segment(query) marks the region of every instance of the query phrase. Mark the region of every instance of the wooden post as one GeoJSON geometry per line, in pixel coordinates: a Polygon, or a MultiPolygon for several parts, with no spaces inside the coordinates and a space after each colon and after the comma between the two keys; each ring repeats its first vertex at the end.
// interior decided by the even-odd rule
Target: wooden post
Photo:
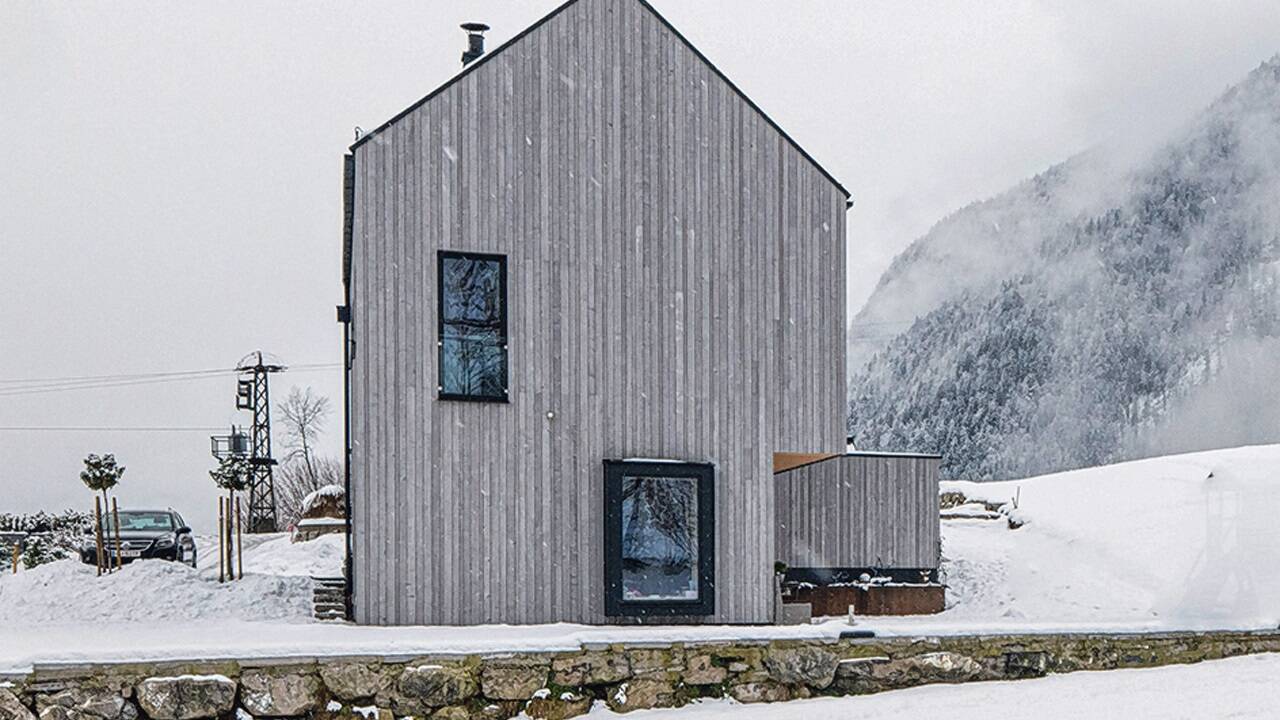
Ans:
{"type": "Polygon", "coordinates": [[[219,495],[218,502],[219,507],[218,512],[218,538],[219,570],[220,574],[219,579],[220,583],[225,581],[225,573],[226,559],[224,545],[224,535],[225,531],[224,510],[225,498],[219,495]]]}
{"type": "Polygon", "coordinates": [[[228,495],[225,499],[226,507],[226,515],[224,528],[226,535],[225,557],[228,579],[234,581],[236,578],[234,567],[234,540],[232,528],[233,528],[233,491],[229,491],[228,495]]]}
{"type": "Polygon", "coordinates": [[[242,539],[241,535],[242,523],[240,511],[240,500],[237,496],[235,499],[235,507],[234,514],[236,531],[235,535],[236,541],[237,573],[239,578],[243,579],[242,544],[242,539]]]}
{"type": "Polygon", "coordinates": [[[97,572],[98,576],[102,575],[105,565],[103,529],[102,526],[102,512],[101,499],[95,495],[95,537],[97,556],[97,572]]]}
{"type": "Polygon", "coordinates": [[[13,546],[12,555],[12,560],[13,572],[15,575],[18,571],[20,555],[20,542],[15,542],[13,546]]]}
{"type": "Polygon", "coordinates": [[[115,529],[116,553],[116,570],[122,569],[123,546],[121,540],[121,532],[118,511],[117,501],[115,497],[111,498],[113,524],[115,529]]]}

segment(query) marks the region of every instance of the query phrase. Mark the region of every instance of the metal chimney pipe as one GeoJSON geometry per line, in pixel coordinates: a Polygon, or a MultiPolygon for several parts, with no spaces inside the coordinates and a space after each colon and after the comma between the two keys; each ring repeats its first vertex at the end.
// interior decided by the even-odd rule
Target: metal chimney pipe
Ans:
{"type": "Polygon", "coordinates": [[[489,26],[483,23],[469,22],[461,25],[462,29],[468,33],[468,48],[462,55],[462,62],[464,67],[483,55],[485,51],[483,33],[489,30],[489,26]]]}

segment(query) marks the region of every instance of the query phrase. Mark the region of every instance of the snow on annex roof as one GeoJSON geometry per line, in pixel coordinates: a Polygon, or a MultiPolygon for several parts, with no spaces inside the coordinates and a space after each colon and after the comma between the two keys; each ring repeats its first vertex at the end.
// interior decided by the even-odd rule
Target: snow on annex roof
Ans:
{"type": "MultiPolygon", "coordinates": [[[[715,65],[646,0],[634,0],[654,16],[682,43],[751,108],[757,113],[851,202],[852,195],[846,188],[775,121],[715,65]]],[[[348,148],[353,151],[438,95],[532,32],[581,0],[568,0],[551,12],[496,48],[467,65],[457,74],[427,95],[412,104],[376,128],[363,135],[348,148]]]]}

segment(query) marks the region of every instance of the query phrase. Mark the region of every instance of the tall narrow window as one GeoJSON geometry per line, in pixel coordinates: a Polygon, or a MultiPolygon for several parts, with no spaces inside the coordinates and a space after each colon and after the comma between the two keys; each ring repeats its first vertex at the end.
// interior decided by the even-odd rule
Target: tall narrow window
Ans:
{"type": "Polygon", "coordinates": [[[605,494],[606,614],[612,616],[677,615],[708,615],[714,613],[714,468],[709,464],[606,460],[605,465],[605,494]]]}
{"type": "Polygon", "coordinates": [[[439,361],[438,397],[443,400],[460,400],[504,402],[508,399],[506,277],[506,257],[501,255],[440,251],[438,255],[439,361]]]}

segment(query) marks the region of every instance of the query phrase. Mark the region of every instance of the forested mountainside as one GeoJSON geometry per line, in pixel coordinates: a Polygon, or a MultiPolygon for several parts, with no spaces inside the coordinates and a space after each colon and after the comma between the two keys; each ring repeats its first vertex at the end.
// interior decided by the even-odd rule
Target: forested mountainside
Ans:
{"type": "Polygon", "coordinates": [[[1280,55],[1225,93],[1179,134],[1156,150],[1139,154],[1098,149],[1062,163],[992,199],[970,205],[940,222],[896,259],[850,328],[849,431],[859,449],[941,451],[947,478],[1001,480],[1149,455],[1280,439],[1280,55]]]}

